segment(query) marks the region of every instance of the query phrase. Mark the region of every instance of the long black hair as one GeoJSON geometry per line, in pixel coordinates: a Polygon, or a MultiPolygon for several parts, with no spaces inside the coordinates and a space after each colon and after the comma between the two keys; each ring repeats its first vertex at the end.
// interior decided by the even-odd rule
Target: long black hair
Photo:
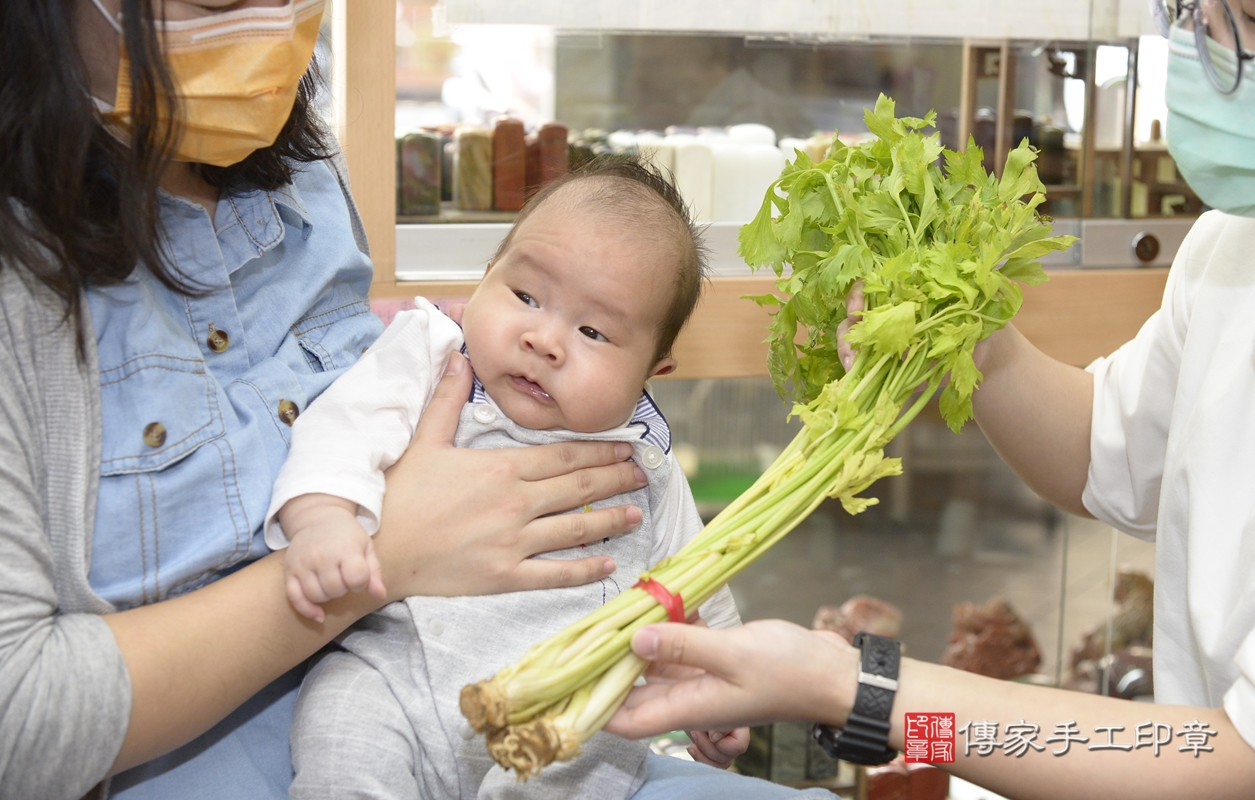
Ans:
{"type": "MultiPolygon", "coordinates": [[[[3,0],[0,4],[0,268],[19,265],[61,297],[68,319],[77,320],[81,293],[85,286],[118,283],[142,264],[173,290],[193,294],[204,292],[181,275],[162,257],[157,187],[178,133],[161,119],[178,119],[179,108],[154,21],[154,0],[122,0],[123,42],[131,64],[131,120],[129,145],[123,145],[102,127],[90,96],[88,72],[77,45],[75,19],[80,5],[73,0],[3,0]]],[[[313,64],[300,83],[292,113],[275,143],[232,166],[193,165],[194,171],[211,185],[224,189],[239,180],[268,191],[290,183],[296,165],[328,157],[331,139],[320,122],[314,100],[319,80],[313,64]]]]}

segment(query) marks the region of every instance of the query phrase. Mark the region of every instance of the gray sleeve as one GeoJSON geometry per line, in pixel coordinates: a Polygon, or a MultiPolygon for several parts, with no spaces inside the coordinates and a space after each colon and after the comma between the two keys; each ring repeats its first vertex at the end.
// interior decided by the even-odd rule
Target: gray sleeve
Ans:
{"type": "Polygon", "coordinates": [[[289,792],[289,800],[414,800],[422,795],[416,775],[421,752],[414,729],[383,675],[354,653],[335,650],[323,656],[306,677],[299,692],[290,737],[295,776],[289,792]]]}
{"type": "Polygon", "coordinates": [[[37,435],[36,390],[18,365],[17,349],[25,343],[13,334],[16,321],[6,314],[5,325],[0,326],[0,798],[79,798],[105,777],[119,750],[129,722],[131,695],[128,673],[110,629],[101,617],[91,614],[61,614],[54,584],[54,560],[45,527],[43,455],[37,435]]]}

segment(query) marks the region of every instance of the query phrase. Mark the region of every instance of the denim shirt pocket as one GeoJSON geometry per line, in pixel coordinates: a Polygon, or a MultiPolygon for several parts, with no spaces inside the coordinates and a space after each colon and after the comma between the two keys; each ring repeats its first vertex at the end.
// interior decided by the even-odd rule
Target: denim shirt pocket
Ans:
{"type": "Polygon", "coordinates": [[[317,372],[327,372],[349,367],[378,337],[382,330],[382,323],[370,310],[369,303],[338,291],[330,303],[325,303],[295,323],[291,330],[306,357],[311,369],[317,372]]]}
{"type": "Polygon", "coordinates": [[[101,373],[102,405],[112,411],[102,441],[102,476],[162,470],[182,460],[206,442],[225,435],[225,426],[215,382],[209,377],[204,360],[157,354],[150,354],[133,358],[101,373]]]}
{"type": "Polygon", "coordinates": [[[97,592],[121,608],[145,604],[181,593],[211,580],[215,572],[246,557],[252,533],[233,479],[236,470],[218,385],[202,361],[178,343],[166,341],[160,352],[137,355],[101,371],[102,407],[107,410],[102,439],[101,481],[90,580],[97,592]]]}

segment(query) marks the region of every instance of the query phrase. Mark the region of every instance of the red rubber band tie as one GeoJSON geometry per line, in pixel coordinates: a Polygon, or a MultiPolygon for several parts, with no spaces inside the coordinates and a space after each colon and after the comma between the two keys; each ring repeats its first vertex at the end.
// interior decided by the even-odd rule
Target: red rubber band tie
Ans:
{"type": "Polygon", "coordinates": [[[660,605],[668,611],[669,619],[673,622],[683,623],[687,621],[683,600],[679,594],[673,594],[664,586],[652,578],[648,578],[637,582],[632,588],[641,588],[655,598],[660,605]]]}

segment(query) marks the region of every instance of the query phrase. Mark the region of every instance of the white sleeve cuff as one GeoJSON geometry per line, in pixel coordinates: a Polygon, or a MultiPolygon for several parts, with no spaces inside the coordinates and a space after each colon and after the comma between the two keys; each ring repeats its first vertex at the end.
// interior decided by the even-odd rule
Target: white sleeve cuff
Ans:
{"type": "Polygon", "coordinates": [[[1255,686],[1246,676],[1240,676],[1230,689],[1225,693],[1223,706],[1227,715],[1248,746],[1255,750],[1255,686]]]}
{"type": "Polygon", "coordinates": [[[278,512],[288,501],[306,494],[328,494],[357,503],[356,519],[371,537],[378,531],[384,490],[383,474],[337,475],[324,471],[320,474],[307,474],[299,485],[292,484],[284,485],[282,479],[276,485],[264,527],[265,544],[273,551],[287,548],[289,541],[279,521],[278,512]]]}
{"type": "MultiPolygon", "coordinates": [[[[1154,468],[1156,454],[1161,465],[1166,432],[1160,437],[1155,425],[1140,417],[1149,398],[1141,391],[1142,363],[1145,359],[1143,342],[1135,339],[1107,357],[1097,359],[1085,369],[1094,377],[1090,443],[1090,461],[1081,503],[1096,518],[1121,531],[1153,542],[1157,528],[1159,483],[1163,467],[1154,468]]],[[[1171,411],[1170,401],[1166,410],[1151,416],[1162,417],[1171,411]]]]}

